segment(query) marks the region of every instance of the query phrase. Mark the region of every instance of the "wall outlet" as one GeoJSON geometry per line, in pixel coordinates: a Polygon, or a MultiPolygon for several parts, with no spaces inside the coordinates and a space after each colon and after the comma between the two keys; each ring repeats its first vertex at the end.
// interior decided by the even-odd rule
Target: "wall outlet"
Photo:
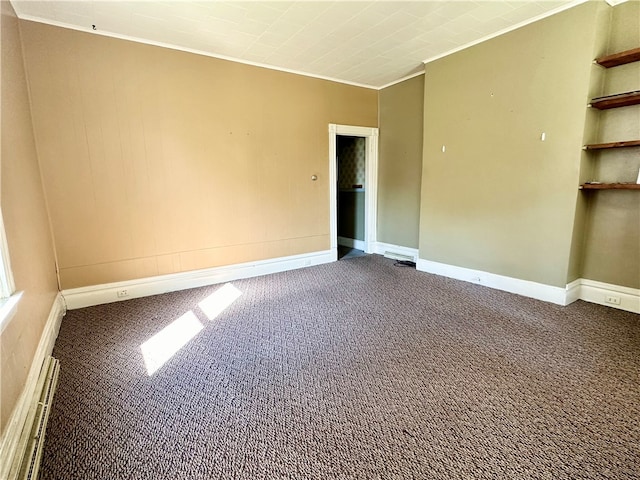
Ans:
{"type": "Polygon", "coordinates": [[[122,289],[117,291],[117,297],[119,298],[123,298],[128,296],[128,292],[126,289],[122,289]]]}
{"type": "Polygon", "coordinates": [[[605,298],[605,303],[607,303],[615,305],[620,305],[621,301],[621,297],[612,295],[607,295],[605,298]]]}

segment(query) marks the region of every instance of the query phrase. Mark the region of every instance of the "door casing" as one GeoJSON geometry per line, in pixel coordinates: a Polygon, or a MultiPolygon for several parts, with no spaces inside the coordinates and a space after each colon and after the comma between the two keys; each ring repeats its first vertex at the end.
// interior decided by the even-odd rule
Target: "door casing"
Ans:
{"type": "Polygon", "coordinates": [[[332,260],[337,260],[337,157],[336,147],[338,135],[353,136],[365,138],[365,220],[364,233],[365,253],[375,253],[377,239],[377,187],[378,165],[378,128],[345,125],[329,124],[329,175],[330,235],[332,260]]]}

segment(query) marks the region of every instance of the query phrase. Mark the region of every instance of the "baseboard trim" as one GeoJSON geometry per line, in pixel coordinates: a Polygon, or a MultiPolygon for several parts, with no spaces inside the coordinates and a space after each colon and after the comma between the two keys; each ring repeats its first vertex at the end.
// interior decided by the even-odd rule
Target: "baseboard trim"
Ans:
{"type": "Polygon", "coordinates": [[[426,260],[422,259],[418,259],[417,266],[417,270],[465,281],[516,294],[560,305],[567,305],[567,288],[557,287],[539,283],[467,268],[450,265],[426,260]]]}
{"type": "Polygon", "coordinates": [[[132,299],[215,284],[290,270],[327,263],[335,261],[337,256],[334,250],[322,251],[258,261],[172,274],[72,289],[67,289],[62,291],[68,310],[132,299]],[[118,291],[126,290],[127,294],[123,297],[118,297],[118,291]]]}
{"type": "Polygon", "coordinates": [[[364,251],[365,249],[365,243],[363,240],[359,240],[351,238],[338,236],[337,241],[338,245],[345,246],[351,248],[353,248],[364,251]]]}
{"type": "Polygon", "coordinates": [[[416,270],[465,281],[556,304],[566,306],[576,301],[581,300],[623,310],[635,313],[640,313],[640,290],[581,278],[571,282],[563,288],[490,273],[426,260],[418,258],[416,270]],[[621,304],[614,304],[605,300],[611,296],[619,298],[621,304]]]}
{"type": "Polygon", "coordinates": [[[45,325],[27,377],[26,383],[6,427],[2,438],[0,452],[0,478],[4,479],[13,480],[19,472],[21,461],[27,448],[28,434],[23,436],[23,430],[30,428],[36,411],[35,407],[39,394],[37,390],[39,375],[45,360],[51,355],[60,327],[62,319],[66,312],[65,304],[62,296],[59,292],[54,301],[45,325]]]}
{"type": "Polygon", "coordinates": [[[581,283],[582,279],[577,279],[567,284],[566,291],[566,306],[580,299],[581,287],[581,283]]]}
{"type": "Polygon", "coordinates": [[[385,255],[385,252],[397,253],[403,255],[411,257],[413,262],[418,262],[418,249],[414,248],[401,246],[382,242],[376,242],[375,249],[375,253],[381,255],[385,255]]]}
{"type": "Polygon", "coordinates": [[[637,289],[585,279],[580,279],[580,299],[590,302],[635,313],[640,314],[640,289],[637,289]],[[611,296],[620,298],[620,304],[616,305],[606,301],[606,298],[611,296]]]}

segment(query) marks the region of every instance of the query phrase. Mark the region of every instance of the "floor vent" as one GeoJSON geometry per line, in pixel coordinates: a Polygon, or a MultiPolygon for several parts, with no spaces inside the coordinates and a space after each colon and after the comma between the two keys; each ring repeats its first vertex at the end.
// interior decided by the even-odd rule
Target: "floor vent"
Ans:
{"type": "Polygon", "coordinates": [[[46,427],[55,390],[57,383],[59,371],[59,361],[53,357],[49,357],[45,361],[38,380],[38,389],[40,396],[35,407],[35,412],[31,429],[27,441],[27,446],[18,478],[21,480],[37,480],[43,450],[46,427]]]}
{"type": "Polygon", "coordinates": [[[387,258],[397,260],[415,262],[415,258],[411,255],[407,255],[391,251],[385,251],[384,253],[384,257],[387,258]]]}

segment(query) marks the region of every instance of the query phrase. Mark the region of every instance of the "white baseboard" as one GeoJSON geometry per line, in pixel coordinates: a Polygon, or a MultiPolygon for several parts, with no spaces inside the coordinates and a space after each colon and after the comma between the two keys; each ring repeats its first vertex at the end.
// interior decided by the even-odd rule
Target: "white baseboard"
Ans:
{"type": "Polygon", "coordinates": [[[585,279],[580,279],[580,299],[590,302],[631,312],[640,314],[640,289],[636,289],[585,279]],[[613,297],[620,300],[620,304],[614,304],[607,300],[607,297],[613,297]]]}
{"type": "Polygon", "coordinates": [[[385,255],[386,252],[397,253],[406,256],[411,257],[413,262],[418,262],[418,249],[390,244],[382,242],[376,242],[375,247],[375,253],[381,255],[385,255]]]}
{"type": "Polygon", "coordinates": [[[495,274],[421,259],[417,261],[417,270],[465,281],[541,300],[560,305],[567,305],[567,288],[557,287],[530,281],[495,274]]]}
{"type": "Polygon", "coordinates": [[[338,236],[337,241],[338,245],[349,247],[364,251],[365,249],[365,242],[362,240],[353,239],[351,238],[338,236]]]}
{"type": "Polygon", "coordinates": [[[232,265],[159,276],[65,290],[61,291],[68,309],[75,309],[102,304],[193,288],[290,270],[336,261],[337,255],[334,250],[323,251],[232,265]],[[126,295],[118,298],[118,292],[126,289],[126,295]]]}
{"type": "Polygon", "coordinates": [[[624,310],[635,313],[640,313],[640,289],[636,289],[584,279],[578,279],[571,282],[563,288],[490,273],[426,260],[418,259],[417,264],[417,270],[465,281],[537,299],[564,306],[571,304],[577,300],[581,300],[624,310]],[[613,297],[621,302],[615,305],[607,298],[613,297]]]}
{"type": "Polygon", "coordinates": [[[26,426],[31,426],[35,412],[35,404],[38,399],[37,387],[39,375],[45,360],[51,355],[59,330],[62,318],[66,312],[64,301],[59,292],[52,306],[46,322],[28,374],[25,386],[7,424],[1,441],[0,456],[0,478],[13,480],[18,473],[21,461],[27,446],[28,436],[22,434],[26,426]]]}
{"type": "Polygon", "coordinates": [[[577,279],[567,285],[566,290],[566,301],[565,305],[568,305],[580,299],[581,287],[581,279],[577,279]]]}

